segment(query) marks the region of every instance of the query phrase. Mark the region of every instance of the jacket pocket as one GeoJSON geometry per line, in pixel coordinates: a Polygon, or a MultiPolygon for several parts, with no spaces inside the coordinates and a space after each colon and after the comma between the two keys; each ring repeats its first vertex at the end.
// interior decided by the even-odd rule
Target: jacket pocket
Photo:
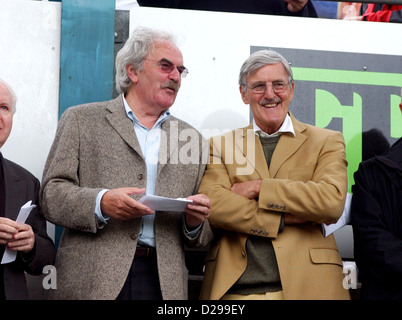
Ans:
{"type": "Polygon", "coordinates": [[[310,248],[309,250],[311,261],[315,264],[334,264],[338,265],[342,267],[343,265],[342,260],[341,258],[338,250],[329,248],[310,248]]]}

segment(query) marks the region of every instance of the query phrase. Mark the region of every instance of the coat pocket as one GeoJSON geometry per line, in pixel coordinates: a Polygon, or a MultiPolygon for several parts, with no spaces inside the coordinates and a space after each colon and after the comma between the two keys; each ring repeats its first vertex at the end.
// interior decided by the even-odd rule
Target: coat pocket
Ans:
{"type": "Polygon", "coordinates": [[[342,267],[343,265],[339,252],[337,249],[325,248],[310,248],[309,250],[310,256],[312,263],[317,264],[334,264],[338,265],[342,267]]]}

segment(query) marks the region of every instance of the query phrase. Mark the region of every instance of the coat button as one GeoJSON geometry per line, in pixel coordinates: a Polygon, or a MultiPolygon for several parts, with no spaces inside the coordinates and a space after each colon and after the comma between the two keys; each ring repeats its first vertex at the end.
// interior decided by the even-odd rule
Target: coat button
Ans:
{"type": "Polygon", "coordinates": [[[140,180],[144,179],[143,178],[143,174],[138,174],[137,178],[140,180]]]}
{"type": "Polygon", "coordinates": [[[132,240],[136,240],[137,238],[137,234],[131,234],[130,237],[132,240]]]}

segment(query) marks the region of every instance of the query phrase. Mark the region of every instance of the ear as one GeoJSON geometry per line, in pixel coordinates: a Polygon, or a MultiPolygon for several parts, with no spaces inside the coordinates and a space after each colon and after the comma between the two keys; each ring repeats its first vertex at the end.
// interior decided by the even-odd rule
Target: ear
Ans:
{"type": "Polygon", "coordinates": [[[138,82],[138,76],[137,71],[132,64],[128,64],[126,67],[126,71],[128,76],[133,84],[138,82]]]}
{"type": "Polygon", "coordinates": [[[294,82],[292,82],[291,85],[289,99],[289,101],[292,101],[294,93],[294,82]]]}
{"type": "Polygon", "coordinates": [[[243,85],[242,87],[240,84],[239,89],[243,102],[248,105],[249,103],[247,95],[247,93],[248,92],[244,91],[243,85]]]}

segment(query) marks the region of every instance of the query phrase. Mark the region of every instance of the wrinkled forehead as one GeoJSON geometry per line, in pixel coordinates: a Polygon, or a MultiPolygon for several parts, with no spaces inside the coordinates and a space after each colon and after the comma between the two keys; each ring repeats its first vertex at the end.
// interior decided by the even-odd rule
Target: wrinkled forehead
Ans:
{"type": "Polygon", "coordinates": [[[148,54],[148,58],[153,59],[159,61],[162,59],[170,60],[169,61],[176,65],[182,65],[183,63],[183,57],[181,52],[179,48],[174,44],[168,41],[161,40],[160,40],[155,41],[154,48],[150,50],[148,54]]]}

